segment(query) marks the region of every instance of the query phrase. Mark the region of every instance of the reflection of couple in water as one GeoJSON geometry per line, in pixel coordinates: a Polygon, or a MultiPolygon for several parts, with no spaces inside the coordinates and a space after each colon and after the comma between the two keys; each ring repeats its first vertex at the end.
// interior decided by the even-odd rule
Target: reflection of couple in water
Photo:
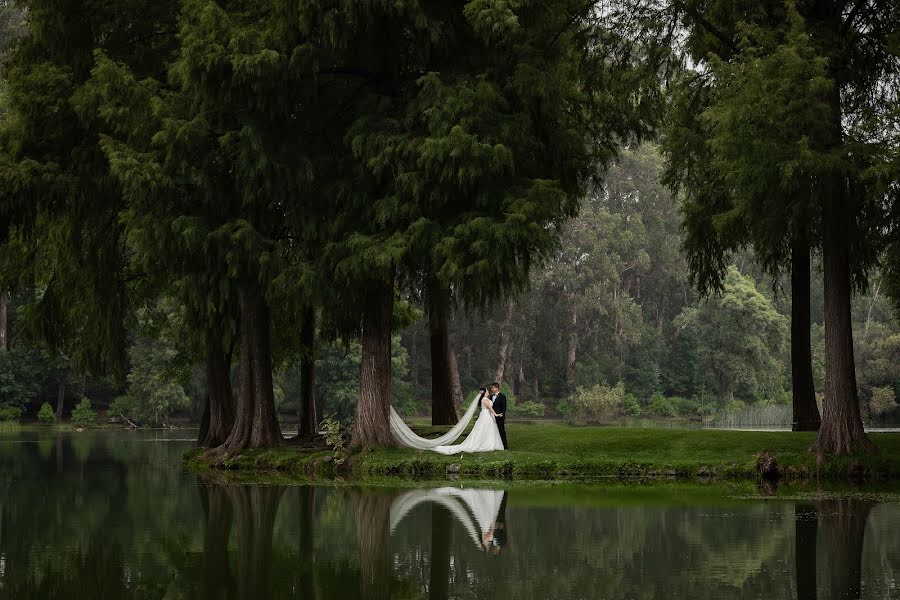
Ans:
{"type": "Polygon", "coordinates": [[[451,487],[411,490],[400,495],[393,500],[390,511],[391,531],[395,531],[400,522],[416,507],[424,503],[434,503],[443,506],[461,523],[479,549],[496,556],[507,543],[506,510],[507,492],[501,490],[479,489],[467,489],[451,487]]]}

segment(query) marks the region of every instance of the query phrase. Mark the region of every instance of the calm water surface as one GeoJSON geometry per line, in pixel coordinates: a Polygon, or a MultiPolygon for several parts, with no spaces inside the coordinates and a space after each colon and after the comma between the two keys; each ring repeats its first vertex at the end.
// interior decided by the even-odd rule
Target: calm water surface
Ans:
{"type": "Polygon", "coordinates": [[[190,433],[126,432],[61,433],[0,433],[0,598],[367,598],[556,599],[599,598],[900,598],[900,504],[859,495],[797,501],[781,492],[769,500],[753,498],[754,487],[715,488],[692,485],[652,487],[638,485],[523,487],[510,490],[480,489],[451,484],[431,489],[379,489],[230,485],[200,480],[182,469],[180,456],[190,443],[190,433]]]}

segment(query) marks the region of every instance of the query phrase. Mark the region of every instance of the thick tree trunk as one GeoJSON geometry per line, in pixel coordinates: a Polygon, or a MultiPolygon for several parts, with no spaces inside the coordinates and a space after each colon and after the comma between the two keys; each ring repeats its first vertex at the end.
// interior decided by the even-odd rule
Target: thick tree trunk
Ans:
{"type": "Polygon", "coordinates": [[[452,425],[458,423],[458,416],[454,402],[452,378],[450,360],[449,319],[433,310],[429,317],[430,349],[432,368],[432,383],[431,387],[432,403],[432,425],[452,425]]]}
{"type": "Polygon", "coordinates": [[[362,328],[362,354],[359,397],[356,419],[351,443],[352,447],[368,447],[392,444],[389,422],[389,400],[391,377],[391,333],[394,296],[394,280],[390,279],[373,284],[364,312],[362,328]]]}
{"type": "Polygon", "coordinates": [[[418,339],[418,333],[417,328],[414,328],[412,332],[410,356],[411,370],[411,377],[412,393],[414,402],[418,403],[419,399],[419,355],[417,337],[418,339]]]}
{"type": "Polygon", "coordinates": [[[818,516],[814,506],[807,504],[796,504],[795,509],[795,575],[797,594],[797,600],[816,600],[817,596],[816,579],[817,574],[816,561],[817,539],[817,528],[818,516]]]}
{"type": "Polygon", "coordinates": [[[449,337],[449,364],[452,389],[454,406],[457,413],[464,400],[464,397],[460,379],[458,360],[455,348],[455,337],[451,331],[449,337]]]}
{"type": "Polygon", "coordinates": [[[301,335],[300,394],[298,409],[298,436],[313,436],[317,434],[317,419],[315,399],[315,356],[316,334],[316,319],[315,310],[311,308],[306,311],[301,329],[301,335]]]}
{"type": "Polygon", "coordinates": [[[574,385],[575,379],[575,372],[578,342],[577,319],[577,312],[573,307],[571,310],[571,329],[568,336],[567,356],[565,374],[565,384],[570,388],[574,385]]]}
{"type": "Polygon", "coordinates": [[[269,312],[264,300],[254,284],[246,286],[241,302],[241,322],[239,371],[240,389],[234,425],[228,437],[219,450],[230,454],[246,448],[272,447],[281,445],[283,441],[277,421],[274,403],[269,335],[269,312]]]}
{"type": "Polygon", "coordinates": [[[9,321],[8,316],[9,294],[6,290],[0,292],[0,350],[7,350],[9,347],[9,321]]]}
{"type": "Polygon", "coordinates": [[[847,498],[835,500],[827,500],[816,503],[826,537],[828,552],[828,570],[832,598],[851,599],[860,599],[861,585],[861,570],[864,536],[867,520],[872,507],[870,502],[847,498]]]}
{"type": "Polygon", "coordinates": [[[391,497],[381,492],[363,489],[353,493],[354,512],[360,569],[361,597],[370,600],[385,600],[391,597],[390,586],[393,570],[390,548],[390,515],[391,497]]]}
{"type": "Polygon", "coordinates": [[[498,365],[495,374],[494,381],[502,385],[507,362],[510,340],[510,330],[513,313],[513,300],[509,299],[506,304],[504,319],[501,329],[498,357],[498,365]]]}
{"type": "Polygon", "coordinates": [[[214,330],[208,330],[206,340],[206,363],[207,393],[204,411],[198,436],[198,444],[202,447],[212,448],[223,444],[231,432],[235,422],[235,409],[230,377],[230,358],[222,346],[222,339],[214,330]]]}
{"type": "Polygon", "coordinates": [[[810,266],[808,245],[804,240],[795,239],[792,244],[791,271],[791,293],[792,297],[791,316],[791,360],[793,407],[793,431],[818,431],[821,421],[816,402],[812,368],[810,329],[810,266]]]}
{"type": "MultiPolygon", "coordinates": [[[[874,454],[878,450],[865,434],[861,417],[856,379],[851,314],[851,294],[849,248],[849,224],[854,215],[850,214],[844,180],[838,175],[832,175],[824,182],[823,197],[823,255],[825,326],[826,386],[821,427],[811,450],[819,454],[848,454],[860,450],[874,454]]],[[[836,144],[840,141],[841,116],[839,88],[835,84],[830,94],[834,124],[836,144]]]]}
{"type": "Polygon", "coordinates": [[[452,518],[449,511],[445,507],[433,502],[431,506],[432,516],[431,547],[429,583],[429,600],[447,600],[449,596],[450,565],[451,559],[450,550],[452,543],[452,518]]]}
{"type": "Polygon", "coordinates": [[[61,379],[57,383],[57,396],[56,411],[57,421],[61,421],[63,417],[65,398],[66,385],[65,380],[61,379]]]}

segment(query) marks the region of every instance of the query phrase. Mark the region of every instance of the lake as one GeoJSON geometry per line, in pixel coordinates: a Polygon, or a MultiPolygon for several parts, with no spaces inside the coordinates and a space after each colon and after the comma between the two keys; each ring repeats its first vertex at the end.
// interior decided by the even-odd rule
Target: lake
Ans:
{"type": "Polygon", "coordinates": [[[0,434],[0,598],[356,598],[565,599],[598,598],[868,598],[900,598],[900,505],[897,494],[811,494],[782,489],[766,499],[750,484],[519,484],[509,489],[447,481],[434,486],[400,489],[378,487],[233,485],[198,478],[181,467],[181,455],[192,442],[193,431],[101,431],[80,433],[19,430],[0,434]]]}

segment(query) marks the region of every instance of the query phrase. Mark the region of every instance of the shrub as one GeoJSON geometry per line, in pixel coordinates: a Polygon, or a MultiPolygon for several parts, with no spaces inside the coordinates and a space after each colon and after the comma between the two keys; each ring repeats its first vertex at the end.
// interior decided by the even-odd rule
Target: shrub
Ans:
{"type": "Polygon", "coordinates": [[[743,401],[732,399],[725,403],[723,409],[725,413],[741,413],[747,409],[747,404],[743,401]]]}
{"type": "Polygon", "coordinates": [[[621,383],[613,388],[600,384],[587,388],[577,388],[575,392],[563,400],[559,406],[559,411],[571,422],[597,423],[623,417],[623,405],[625,397],[624,387],[621,383]]]}
{"type": "Polygon", "coordinates": [[[514,413],[518,415],[533,417],[543,417],[545,414],[546,406],[540,403],[532,401],[526,401],[516,406],[514,413]]]}
{"type": "Polygon", "coordinates": [[[678,416],[675,407],[669,399],[657,393],[652,396],[650,402],[648,409],[651,415],[663,417],[671,417],[678,416]]]}
{"type": "Polygon", "coordinates": [[[693,416],[697,415],[700,408],[700,403],[695,400],[676,396],[669,398],[669,400],[677,414],[681,416],[693,416]]]}
{"type": "Polygon", "coordinates": [[[623,400],[622,408],[625,414],[632,417],[638,417],[641,413],[641,407],[639,402],[633,394],[627,394],[623,400]]]}
{"type": "Polygon", "coordinates": [[[72,411],[72,422],[77,425],[82,427],[90,425],[95,422],[95,414],[91,406],[91,401],[87,398],[83,398],[72,411]]]}
{"type": "Polygon", "coordinates": [[[53,410],[48,402],[44,402],[41,406],[37,416],[39,420],[43,423],[52,423],[56,420],[56,416],[53,410]]]}
{"type": "Polygon", "coordinates": [[[335,464],[339,465],[343,463],[346,459],[344,448],[344,437],[341,423],[332,414],[323,419],[320,425],[324,435],[326,445],[333,449],[333,457],[335,464]]]}
{"type": "Polygon", "coordinates": [[[889,387],[873,388],[870,403],[870,410],[873,417],[884,417],[893,411],[897,406],[893,389],[889,387]]]}
{"type": "Polygon", "coordinates": [[[22,413],[22,409],[16,406],[2,406],[0,409],[0,422],[7,422],[16,421],[20,418],[22,413]]]}

